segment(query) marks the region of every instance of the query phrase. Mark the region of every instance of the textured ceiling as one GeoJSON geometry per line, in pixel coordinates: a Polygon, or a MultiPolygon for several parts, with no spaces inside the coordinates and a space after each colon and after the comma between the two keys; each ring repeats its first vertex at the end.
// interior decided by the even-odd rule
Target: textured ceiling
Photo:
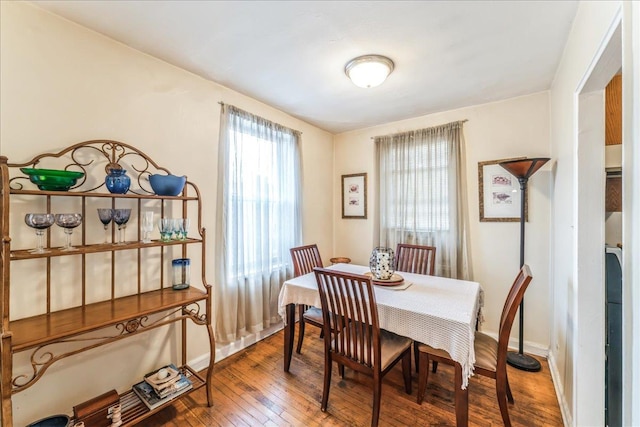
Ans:
{"type": "Polygon", "coordinates": [[[336,133],[549,89],[579,4],[575,1],[264,1],[64,1],[33,1],[38,6],[158,58],[259,100],[332,133],[336,133]],[[344,66],[353,57],[372,53],[388,56],[395,62],[395,70],[383,85],[370,89],[357,88],[345,77],[344,66]]]}

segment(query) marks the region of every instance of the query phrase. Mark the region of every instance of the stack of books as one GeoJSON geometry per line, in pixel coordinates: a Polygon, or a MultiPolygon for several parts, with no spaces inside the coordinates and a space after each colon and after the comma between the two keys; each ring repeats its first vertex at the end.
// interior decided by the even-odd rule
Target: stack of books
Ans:
{"type": "Polygon", "coordinates": [[[136,393],[147,407],[152,410],[177,397],[193,387],[191,380],[178,370],[173,363],[164,367],[145,375],[143,380],[132,387],[133,391],[136,393]]]}

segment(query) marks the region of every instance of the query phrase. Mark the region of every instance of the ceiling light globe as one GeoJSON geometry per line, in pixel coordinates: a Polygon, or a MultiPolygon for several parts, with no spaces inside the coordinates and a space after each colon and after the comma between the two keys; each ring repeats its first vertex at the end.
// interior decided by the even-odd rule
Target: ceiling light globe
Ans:
{"type": "Polygon", "coordinates": [[[378,55],[367,55],[355,58],[345,65],[345,72],[355,85],[364,88],[369,88],[378,86],[383,83],[394,68],[394,64],[391,59],[378,55]]]}

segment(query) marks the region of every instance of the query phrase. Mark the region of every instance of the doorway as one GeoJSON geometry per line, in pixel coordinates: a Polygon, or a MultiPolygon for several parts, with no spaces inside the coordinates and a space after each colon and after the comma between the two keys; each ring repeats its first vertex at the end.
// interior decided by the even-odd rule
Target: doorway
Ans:
{"type": "Polygon", "coordinates": [[[573,388],[575,395],[573,411],[576,425],[605,423],[605,373],[606,365],[605,344],[606,340],[605,243],[605,183],[606,179],[605,164],[605,88],[622,67],[622,38],[621,23],[619,18],[612,28],[589,72],[583,79],[576,92],[578,105],[576,165],[575,176],[577,192],[575,210],[575,246],[576,260],[575,267],[577,304],[576,308],[578,325],[574,348],[579,349],[577,353],[573,388]],[[580,374],[588,371],[589,375],[580,374]]]}

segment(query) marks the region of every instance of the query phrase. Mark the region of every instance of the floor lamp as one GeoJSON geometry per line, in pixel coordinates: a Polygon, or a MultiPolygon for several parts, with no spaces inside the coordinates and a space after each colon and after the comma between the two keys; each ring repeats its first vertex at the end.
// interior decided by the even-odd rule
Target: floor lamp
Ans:
{"type": "MultiPolygon", "coordinates": [[[[520,230],[520,269],[524,264],[525,224],[525,210],[527,183],[529,178],[547,162],[550,158],[525,158],[521,159],[513,160],[498,163],[505,169],[518,179],[520,185],[521,195],[520,230]]],[[[522,370],[535,372],[541,369],[540,363],[534,358],[523,353],[524,309],[524,297],[519,307],[519,345],[518,352],[508,352],[507,357],[507,363],[512,366],[522,370]]]]}

